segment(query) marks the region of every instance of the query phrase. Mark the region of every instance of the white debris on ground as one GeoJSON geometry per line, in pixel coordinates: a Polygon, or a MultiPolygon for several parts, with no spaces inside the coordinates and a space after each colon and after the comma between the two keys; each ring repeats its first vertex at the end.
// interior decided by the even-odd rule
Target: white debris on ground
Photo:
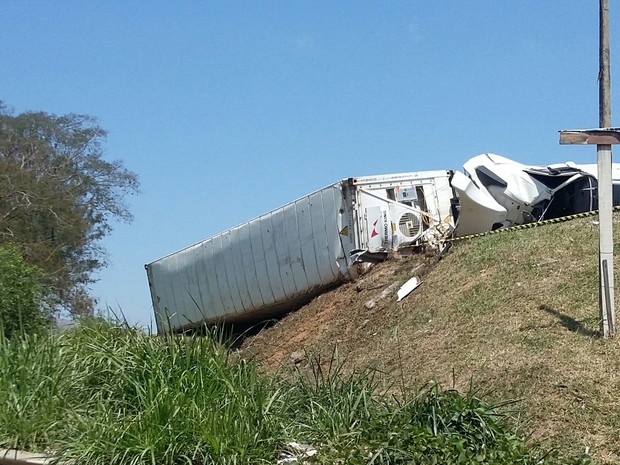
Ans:
{"type": "Polygon", "coordinates": [[[310,445],[294,442],[288,442],[286,445],[287,450],[282,453],[277,461],[277,465],[300,465],[307,463],[306,459],[309,459],[318,453],[317,449],[310,445]]]}
{"type": "Polygon", "coordinates": [[[421,280],[418,276],[414,276],[402,285],[397,292],[397,301],[400,301],[408,295],[414,290],[421,284],[421,280]]]}

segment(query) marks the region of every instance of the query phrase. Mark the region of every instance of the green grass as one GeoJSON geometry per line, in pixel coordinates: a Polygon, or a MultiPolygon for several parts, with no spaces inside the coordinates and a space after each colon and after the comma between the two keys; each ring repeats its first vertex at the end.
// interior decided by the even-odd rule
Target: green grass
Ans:
{"type": "Polygon", "coordinates": [[[18,390],[11,392],[12,384],[2,386],[7,398],[1,400],[14,407],[2,415],[2,429],[7,430],[15,423],[23,426],[21,434],[2,432],[4,446],[31,448],[44,447],[61,453],[64,457],[90,463],[175,463],[180,460],[195,463],[246,463],[274,452],[280,433],[270,424],[269,407],[274,399],[268,383],[258,378],[252,363],[228,363],[229,352],[212,338],[153,337],[131,329],[94,321],[46,341],[26,338],[18,345],[12,341],[4,345],[3,364],[19,363],[21,367],[10,367],[12,371],[24,374],[18,390]],[[36,372],[35,385],[27,386],[27,380],[30,369],[36,372]],[[42,347],[47,347],[52,357],[42,356],[42,347]]]}
{"type": "Polygon", "coordinates": [[[506,405],[491,405],[473,392],[462,394],[432,386],[395,397],[384,385],[383,374],[372,370],[346,374],[334,356],[328,365],[311,360],[309,374],[298,372],[284,378],[261,375],[253,361],[235,359],[214,333],[204,337],[152,336],[128,327],[93,319],[58,335],[0,339],[0,447],[49,452],[78,464],[273,464],[291,441],[310,444],[319,451],[313,461],[323,464],[402,464],[513,463],[528,464],[569,462],[526,445],[524,433],[506,405]]]}

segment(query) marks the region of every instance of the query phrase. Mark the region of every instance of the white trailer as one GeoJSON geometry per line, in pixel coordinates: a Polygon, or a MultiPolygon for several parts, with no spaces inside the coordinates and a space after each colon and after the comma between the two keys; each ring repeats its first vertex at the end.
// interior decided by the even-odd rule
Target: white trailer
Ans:
{"type": "Polygon", "coordinates": [[[245,321],[270,317],[291,309],[299,303],[329,287],[355,276],[360,263],[385,258],[388,252],[430,243],[435,244],[454,233],[456,200],[450,182],[452,171],[439,170],[353,178],[340,181],[235,227],[145,265],[147,273],[158,331],[180,331],[204,324],[245,321]]]}

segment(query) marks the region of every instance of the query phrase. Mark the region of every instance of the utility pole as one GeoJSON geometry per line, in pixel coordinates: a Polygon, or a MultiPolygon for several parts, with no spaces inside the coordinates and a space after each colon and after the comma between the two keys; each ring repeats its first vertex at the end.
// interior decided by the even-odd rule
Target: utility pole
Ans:
{"type": "Polygon", "coordinates": [[[601,333],[606,337],[615,336],[615,304],[614,281],[613,238],[613,214],[612,157],[611,145],[620,143],[620,130],[611,128],[610,75],[609,16],[609,5],[608,0],[600,0],[599,19],[600,44],[599,49],[599,124],[599,130],[560,131],[560,143],[581,143],[597,145],[598,199],[599,213],[599,304],[601,328],[601,333]]]}
{"type": "MultiPolygon", "coordinates": [[[[613,258],[613,214],[612,163],[612,150],[610,144],[597,144],[598,193],[599,211],[599,263],[600,271],[599,302],[601,326],[601,331],[604,336],[613,336],[615,332],[614,262],[613,258]]],[[[607,128],[611,127],[610,68],[609,20],[609,0],[600,0],[599,15],[600,19],[599,76],[599,128],[607,128]]]]}

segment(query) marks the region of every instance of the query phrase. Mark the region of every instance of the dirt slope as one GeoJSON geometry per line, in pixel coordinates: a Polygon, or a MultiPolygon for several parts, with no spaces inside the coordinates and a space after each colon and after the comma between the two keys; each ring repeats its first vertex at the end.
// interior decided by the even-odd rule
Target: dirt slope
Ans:
{"type": "Polygon", "coordinates": [[[457,243],[440,261],[430,255],[396,258],[374,267],[359,279],[320,296],[309,304],[244,342],[241,353],[255,356],[268,371],[295,364],[302,368],[309,353],[327,361],[337,347],[338,356],[351,366],[364,367],[371,365],[383,370],[398,388],[416,388],[430,381],[465,391],[472,386],[497,399],[520,399],[534,439],[575,452],[588,449],[599,463],[620,463],[620,439],[617,434],[620,424],[620,346],[617,339],[598,338],[598,231],[591,218],[457,243]],[[423,284],[400,303],[395,301],[396,288],[414,274],[422,277],[423,284]]]}
{"type": "Polygon", "coordinates": [[[246,340],[243,346],[246,353],[254,354],[264,366],[272,370],[288,364],[299,363],[305,354],[318,355],[325,359],[330,357],[336,347],[343,357],[357,366],[366,366],[370,363],[376,362],[366,356],[378,349],[374,343],[381,343],[381,338],[375,337],[385,329],[386,321],[397,321],[398,311],[404,304],[395,303],[397,287],[413,275],[426,275],[438,257],[415,255],[407,258],[392,258],[388,261],[374,266],[354,282],[347,283],[314,299],[311,303],[288,315],[273,326],[246,340]]]}

